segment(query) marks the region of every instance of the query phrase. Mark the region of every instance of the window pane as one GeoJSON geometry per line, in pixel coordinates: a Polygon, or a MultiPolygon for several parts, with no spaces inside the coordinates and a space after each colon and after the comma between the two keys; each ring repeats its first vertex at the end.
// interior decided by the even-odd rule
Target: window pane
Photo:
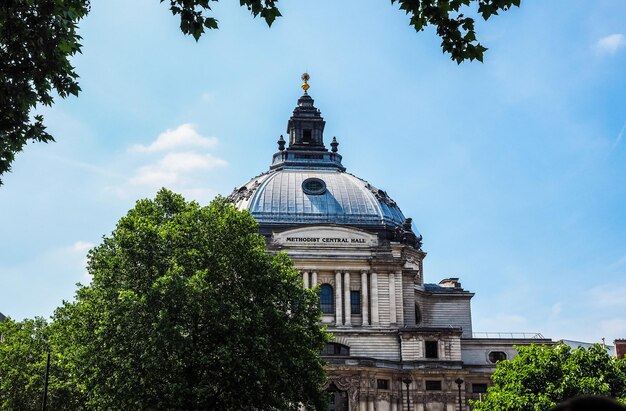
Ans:
{"type": "Polygon", "coordinates": [[[421,311],[418,304],[416,302],[415,307],[415,320],[416,324],[420,324],[422,319],[421,311]]]}
{"type": "Polygon", "coordinates": [[[338,343],[334,343],[330,342],[332,343],[327,343],[325,348],[322,352],[322,355],[329,356],[349,356],[349,347],[338,343]]]}
{"type": "Polygon", "coordinates": [[[351,300],[351,314],[361,314],[361,296],[360,291],[356,290],[358,291],[352,291],[350,292],[351,300]]]}
{"type": "Polygon", "coordinates": [[[325,314],[330,314],[334,313],[334,298],[333,287],[328,284],[322,284],[320,290],[320,305],[321,311],[325,314]]]}
{"type": "Polygon", "coordinates": [[[436,341],[425,341],[425,357],[428,358],[438,358],[438,342],[436,341]]]}
{"type": "Polygon", "coordinates": [[[442,389],[442,384],[440,380],[428,380],[426,381],[425,382],[425,386],[426,390],[431,391],[441,391],[442,389]]]}
{"type": "Polygon", "coordinates": [[[490,362],[495,363],[499,361],[507,360],[507,356],[505,352],[499,351],[493,351],[489,353],[489,360],[490,362]]]}
{"type": "Polygon", "coordinates": [[[475,393],[487,393],[487,384],[483,383],[473,383],[472,386],[472,392],[475,393]]]}

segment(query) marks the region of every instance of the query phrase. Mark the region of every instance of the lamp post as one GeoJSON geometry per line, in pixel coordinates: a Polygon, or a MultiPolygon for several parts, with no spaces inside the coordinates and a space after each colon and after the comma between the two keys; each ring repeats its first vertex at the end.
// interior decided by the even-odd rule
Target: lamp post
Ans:
{"type": "Polygon", "coordinates": [[[407,407],[407,411],[410,411],[410,407],[409,388],[412,381],[411,378],[405,377],[402,381],[406,386],[407,407]]]}
{"type": "Polygon", "coordinates": [[[42,404],[42,410],[45,411],[47,410],[47,405],[48,383],[49,378],[50,358],[50,351],[48,351],[47,354],[47,360],[45,373],[44,390],[42,404]]]}
{"type": "Polygon", "coordinates": [[[463,411],[461,393],[461,385],[463,384],[464,380],[460,378],[457,378],[455,381],[458,387],[458,395],[459,407],[459,411],[463,411]]]}

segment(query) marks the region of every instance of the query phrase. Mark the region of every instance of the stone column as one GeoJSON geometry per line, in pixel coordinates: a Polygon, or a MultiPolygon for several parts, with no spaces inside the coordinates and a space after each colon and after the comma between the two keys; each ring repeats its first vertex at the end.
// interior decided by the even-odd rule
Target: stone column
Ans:
{"type": "Polygon", "coordinates": [[[342,315],[342,296],[341,291],[342,277],[340,271],[336,271],[335,278],[335,312],[336,316],[335,317],[335,326],[340,326],[343,324],[342,315]]]}
{"type": "Polygon", "coordinates": [[[372,314],[371,323],[374,327],[379,325],[378,297],[378,278],[377,273],[373,272],[371,274],[371,312],[372,314]]]}
{"type": "Polygon", "coordinates": [[[368,405],[368,411],[375,411],[374,404],[376,400],[376,398],[377,397],[373,396],[369,398],[368,405]]]}
{"type": "Polygon", "coordinates": [[[305,272],[307,271],[303,272],[303,278],[304,288],[306,289],[310,288],[309,285],[309,272],[305,272]]]}
{"type": "Polygon", "coordinates": [[[344,275],[344,284],[343,288],[344,292],[344,303],[345,311],[344,309],[345,321],[345,326],[351,326],[351,301],[350,278],[350,273],[345,271],[344,275]]]}
{"type": "Polygon", "coordinates": [[[362,394],[360,395],[359,404],[359,411],[367,411],[367,398],[362,394]]]}
{"type": "Polygon", "coordinates": [[[389,272],[389,290],[390,312],[390,324],[397,324],[396,290],[395,283],[395,276],[393,272],[389,272]]]}
{"type": "Polygon", "coordinates": [[[391,406],[390,410],[393,411],[398,411],[398,403],[396,398],[392,397],[390,398],[391,406]]]}
{"type": "Polygon", "coordinates": [[[369,326],[369,301],[368,287],[367,272],[361,272],[361,297],[362,309],[361,307],[362,315],[362,326],[369,326]]]}
{"type": "Polygon", "coordinates": [[[310,287],[313,288],[317,286],[317,272],[315,271],[312,272],[312,277],[310,287]]]}

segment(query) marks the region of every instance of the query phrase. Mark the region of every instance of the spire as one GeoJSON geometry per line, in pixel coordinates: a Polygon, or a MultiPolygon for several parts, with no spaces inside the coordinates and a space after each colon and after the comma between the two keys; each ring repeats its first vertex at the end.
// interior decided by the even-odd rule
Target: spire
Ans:
{"type": "Polygon", "coordinates": [[[314,101],[307,92],[310,87],[308,83],[310,77],[308,73],[304,73],[301,77],[304,82],[301,86],[305,93],[300,97],[287,126],[287,132],[289,136],[289,148],[295,148],[309,150],[326,150],[323,140],[323,134],[325,123],[319,110],[314,106],[314,101]]]}
{"type": "Polygon", "coordinates": [[[337,153],[338,142],[334,138],[331,144],[331,152],[326,148],[323,138],[325,123],[320,111],[314,105],[314,100],[307,92],[310,88],[308,82],[310,78],[309,74],[305,72],[301,77],[303,83],[301,87],[305,93],[298,99],[297,104],[287,124],[287,141],[281,136],[278,142],[279,151],[275,154],[271,168],[279,168],[293,166],[312,168],[334,168],[345,170],[341,163],[342,156],[337,153]]]}

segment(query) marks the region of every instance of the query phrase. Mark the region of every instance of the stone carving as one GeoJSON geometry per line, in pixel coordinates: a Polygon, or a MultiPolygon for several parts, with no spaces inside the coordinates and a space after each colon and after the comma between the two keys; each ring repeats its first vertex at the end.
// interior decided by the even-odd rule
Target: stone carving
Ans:
{"type": "Polygon", "coordinates": [[[239,188],[235,188],[231,194],[226,198],[230,201],[234,203],[238,202],[242,200],[246,200],[250,198],[255,191],[260,185],[259,181],[255,180],[251,187],[249,188],[245,185],[239,188]]]}
{"type": "Polygon", "coordinates": [[[386,204],[391,207],[397,207],[397,203],[392,199],[389,197],[387,193],[383,190],[378,189],[367,183],[366,188],[372,192],[376,198],[378,200],[381,202],[386,204]]]}
{"type": "Polygon", "coordinates": [[[414,400],[418,403],[418,401],[423,403],[434,402],[444,403],[447,402],[448,398],[447,394],[441,393],[427,393],[429,394],[425,394],[421,395],[421,399],[419,398],[420,396],[416,396],[414,400]]]}
{"type": "Polygon", "coordinates": [[[407,218],[401,227],[396,228],[395,233],[395,240],[400,242],[406,244],[413,246],[416,250],[421,250],[422,242],[422,236],[416,236],[412,229],[412,218],[407,218]]]}
{"type": "Polygon", "coordinates": [[[350,407],[350,411],[358,411],[359,397],[359,392],[361,381],[361,377],[357,374],[352,375],[330,375],[329,378],[323,388],[327,389],[332,382],[338,389],[342,391],[346,391],[349,398],[350,407]]]}

